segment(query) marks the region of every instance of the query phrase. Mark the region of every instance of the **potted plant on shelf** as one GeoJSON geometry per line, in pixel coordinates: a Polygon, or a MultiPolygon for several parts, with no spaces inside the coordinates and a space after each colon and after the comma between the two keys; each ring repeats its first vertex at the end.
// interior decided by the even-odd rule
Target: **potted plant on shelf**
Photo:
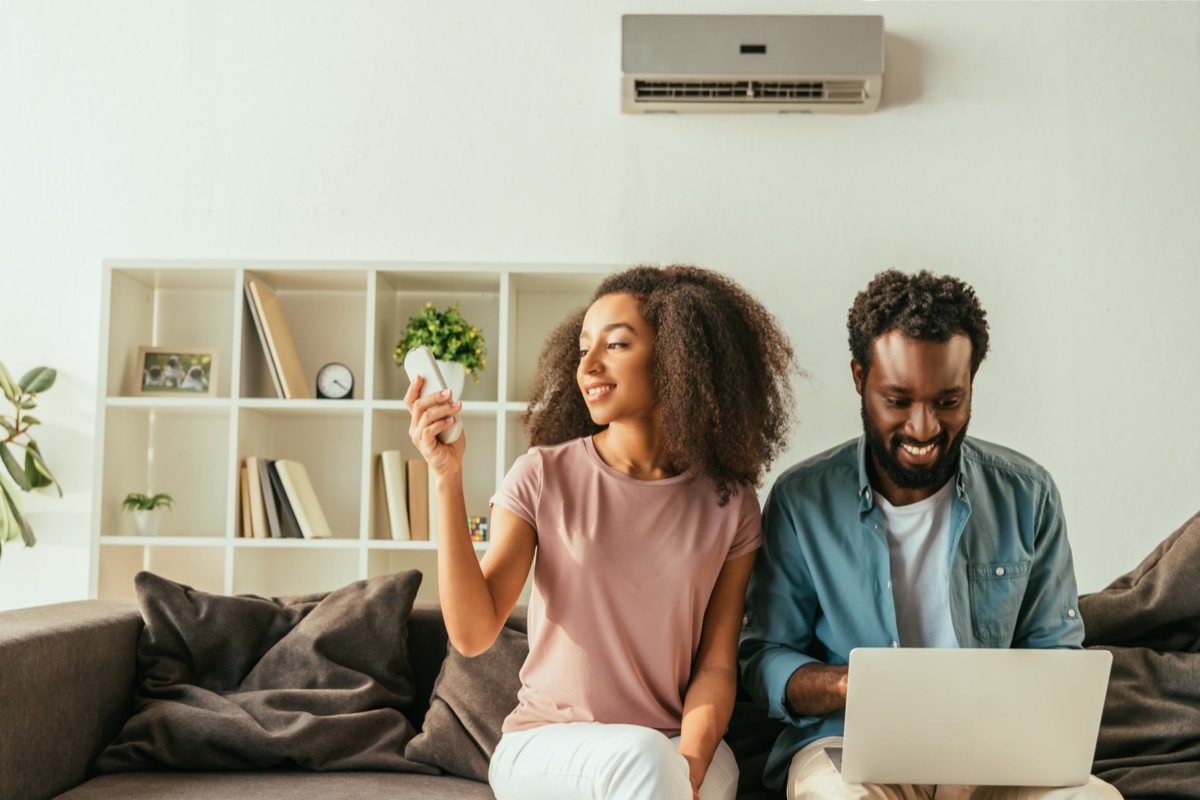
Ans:
{"type": "Polygon", "coordinates": [[[54,486],[61,498],[61,487],[46,466],[36,442],[28,431],[41,420],[27,413],[36,407],[36,397],[51,387],[56,380],[56,370],[45,367],[37,367],[29,371],[16,383],[0,362],[0,389],[14,410],[13,416],[0,415],[0,457],[6,469],[0,471],[0,548],[7,542],[20,537],[27,548],[35,545],[36,539],[22,509],[19,492],[29,492],[54,486]],[[24,451],[24,459],[18,459],[13,450],[19,447],[24,451]]]}
{"type": "Polygon", "coordinates": [[[476,384],[479,380],[479,373],[486,368],[486,358],[487,352],[482,333],[462,317],[457,302],[444,311],[437,311],[431,303],[427,303],[419,314],[410,318],[394,353],[394,360],[397,365],[402,365],[406,354],[413,348],[420,346],[428,347],[432,352],[444,377],[456,400],[460,399],[466,375],[471,375],[476,384]]]}
{"type": "Polygon", "coordinates": [[[122,502],[122,509],[133,512],[136,531],[139,536],[154,536],[157,532],[160,519],[158,509],[164,507],[170,511],[173,503],[172,495],[165,493],[146,494],[130,492],[122,502]]]}

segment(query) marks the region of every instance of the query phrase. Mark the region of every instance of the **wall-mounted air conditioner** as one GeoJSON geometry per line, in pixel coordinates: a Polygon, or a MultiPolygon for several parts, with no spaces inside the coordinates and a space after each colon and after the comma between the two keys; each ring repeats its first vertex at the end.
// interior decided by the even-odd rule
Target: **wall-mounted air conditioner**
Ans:
{"type": "Polygon", "coordinates": [[[869,112],[878,107],[884,70],[884,32],[882,16],[847,16],[625,15],[622,20],[622,110],[627,113],[668,112],[869,112]]]}

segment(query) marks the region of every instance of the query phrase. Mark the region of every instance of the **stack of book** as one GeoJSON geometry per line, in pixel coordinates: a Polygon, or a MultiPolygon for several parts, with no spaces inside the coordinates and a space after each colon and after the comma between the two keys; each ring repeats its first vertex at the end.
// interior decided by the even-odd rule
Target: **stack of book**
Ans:
{"type": "Polygon", "coordinates": [[[303,463],[287,459],[269,459],[251,456],[246,458],[240,470],[242,536],[257,538],[328,538],[332,535],[303,463]]]}
{"type": "Polygon", "coordinates": [[[392,540],[428,541],[436,537],[437,523],[436,482],[425,461],[421,459],[403,460],[399,450],[387,450],[380,454],[380,472],[392,540]]]}
{"type": "Polygon", "coordinates": [[[274,387],[279,398],[290,399],[310,399],[312,395],[302,370],[296,348],[281,303],[270,287],[258,279],[248,279],[245,284],[246,299],[262,346],[274,387]]]}

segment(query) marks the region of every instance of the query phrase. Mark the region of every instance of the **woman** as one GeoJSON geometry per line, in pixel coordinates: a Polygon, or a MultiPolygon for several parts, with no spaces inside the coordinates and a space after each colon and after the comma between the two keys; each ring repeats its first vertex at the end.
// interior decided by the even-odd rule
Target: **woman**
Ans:
{"type": "Polygon", "coordinates": [[[404,398],[414,417],[409,434],[437,476],[439,597],[451,643],[468,656],[490,647],[514,606],[537,555],[528,620],[530,654],[521,671],[522,688],[491,763],[490,782],[498,799],[622,798],[723,800],[735,796],[738,770],[722,738],[734,705],[737,644],[746,585],[760,537],[756,485],[783,444],[791,409],[792,350],[770,313],[735,283],[716,273],[687,266],[630,268],[603,281],[588,308],[575,313],[555,330],[542,352],[525,424],[533,446],[511,469],[492,501],[491,544],[479,563],[468,535],[462,479],[463,435],[448,446],[436,440],[462,406],[446,393],[419,400],[420,378],[404,398]]]}

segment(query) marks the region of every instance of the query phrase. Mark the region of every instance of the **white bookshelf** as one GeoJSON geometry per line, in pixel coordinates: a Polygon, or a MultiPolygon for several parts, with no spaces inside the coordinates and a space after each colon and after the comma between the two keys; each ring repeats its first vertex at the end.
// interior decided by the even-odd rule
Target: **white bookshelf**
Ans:
{"type": "Polygon", "coordinates": [[[520,423],[545,335],[571,310],[584,304],[611,265],[106,261],[104,265],[92,550],[90,596],[133,597],[133,576],[143,568],[206,591],[271,596],[330,590],[359,579],[415,567],[425,573],[419,600],[437,600],[435,542],[394,542],[390,536],[378,465],[380,451],[400,448],[405,460],[420,458],[407,435],[409,416],[401,400],[409,382],[391,356],[406,321],[429,301],[440,309],[458,300],[463,315],[483,331],[488,349],[488,368],[464,389],[462,418],[469,445],[464,471],[468,515],[490,516],[488,501],[510,465],[528,446],[520,423]],[[333,533],[332,540],[260,539],[241,537],[239,467],[247,456],[295,459],[304,462],[333,533]],[[310,389],[318,367],[334,360],[350,366],[356,381],[350,400],[285,400],[277,398],[242,286],[251,277],[267,283],[281,300],[310,389]],[[137,396],[139,346],[215,349],[217,390],[212,397],[137,396]],[[119,509],[126,492],[167,491],[176,499],[155,537],[135,536],[132,517],[119,509]]]}

